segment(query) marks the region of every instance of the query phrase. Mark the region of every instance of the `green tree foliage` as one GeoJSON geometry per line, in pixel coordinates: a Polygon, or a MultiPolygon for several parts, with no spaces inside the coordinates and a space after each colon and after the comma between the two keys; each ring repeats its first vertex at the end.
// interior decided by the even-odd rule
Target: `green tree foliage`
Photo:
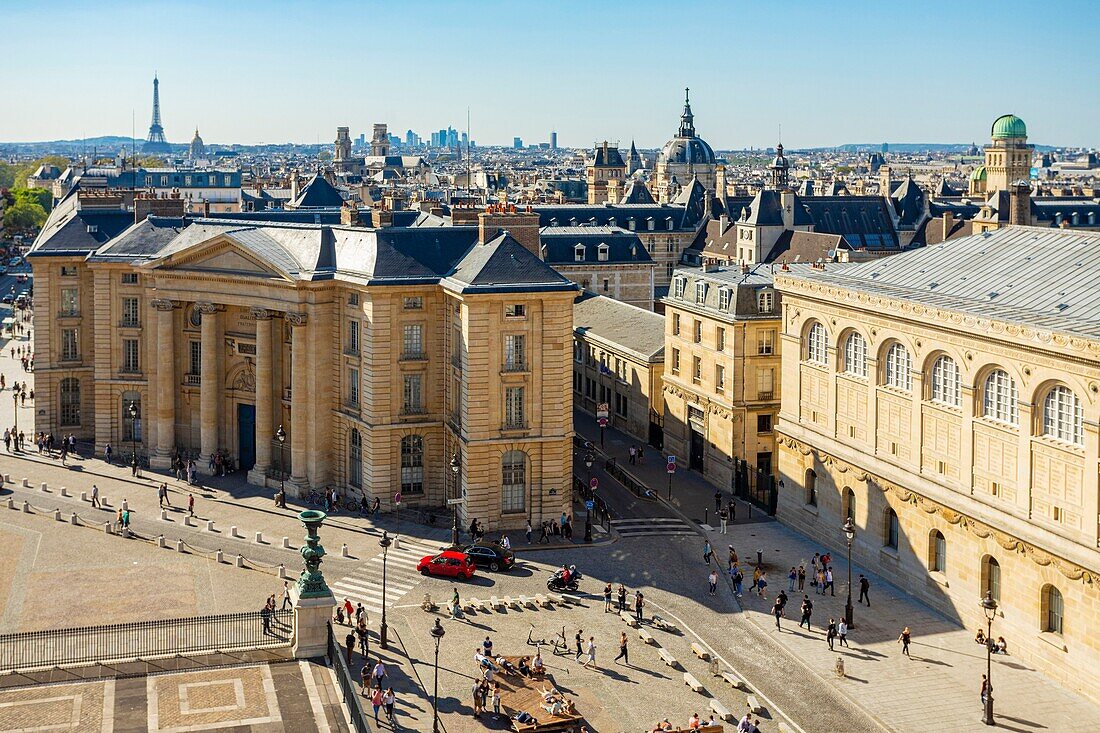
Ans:
{"type": "Polygon", "coordinates": [[[9,206],[4,210],[3,223],[4,228],[10,230],[26,230],[37,229],[45,223],[47,216],[45,209],[37,203],[31,203],[24,200],[9,206]]]}
{"type": "Polygon", "coordinates": [[[52,208],[52,192],[48,189],[37,188],[33,189],[17,187],[10,190],[16,204],[21,203],[36,204],[48,213],[52,208]]]}
{"type": "Polygon", "coordinates": [[[70,161],[66,158],[59,156],[47,156],[27,163],[13,165],[0,162],[0,188],[6,188],[25,187],[27,180],[41,165],[48,164],[54,165],[63,171],[70,165],[70,161]]]}
{"type": "Polygon", "coordinates": [[[134,167],[139,168],[152,168],[167,167],[168,163],[162,158],[155,156],[140,156],[135,159],[134,167]]]}

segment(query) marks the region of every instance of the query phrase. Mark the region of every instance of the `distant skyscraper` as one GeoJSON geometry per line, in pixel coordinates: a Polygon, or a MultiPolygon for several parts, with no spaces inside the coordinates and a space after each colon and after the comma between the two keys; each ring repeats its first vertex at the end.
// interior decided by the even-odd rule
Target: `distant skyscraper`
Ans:
{"type": "Polygon", "coordinates": [[[153,106],[152,119],[148,134],[147,140],[143,146],[143,152],[152,153],[169,153],[171,149],[165,138],[161,120],[159,97],[159,80],[155,74],[153,85],[153,106]]]}
{"type": "Polygon", "coordinates": [[[550,150],[557,150],[558,148],[557,135],[557,131],[552,131],[550,135],[550,150]]]}
{"type": "Polygon", "coordinates": [[[419,145],[419,140],[417,135],[410,129],[406,131],[405,140],[405,144],[410,147],[415,147],[419,145]]]}
{"type": "Polygon", "coordinates": [[[523,146],[522,137],[514,137],[513,142],[513,149],[521,149],[523,146]]]}
{"type": "Polygon", "coordinates": [[[457,131],[450,127],[448,127],[447,131],[446,146],[450,148],[457,148],[459,144],[459,139],[457,131]]]}
{"type": "Polygon", "coordinates": [[[447,129],[440,129],[438,133],[438,141],[435,145],[435,147],[445,147],[447,144],[447,129]]]}
{"type": "Polygon", "coordinates": [[[889,152],[889,144],[885,142],[884,142],[881,147],[881,151],[884,155],[885,154],[889,152]]]}
{"type": "Polygon", "coordinates": [[[466,132],[461,133],[461,144],[463,148],[467,147],[469,140],[467,131],[466,132]]]}
{"type": "Polygon", "coordinates": [[[361,147],[365,146],[365,133],[360,133],[360,134],[357,139],[357,143],[359,147],[361,147]]]}

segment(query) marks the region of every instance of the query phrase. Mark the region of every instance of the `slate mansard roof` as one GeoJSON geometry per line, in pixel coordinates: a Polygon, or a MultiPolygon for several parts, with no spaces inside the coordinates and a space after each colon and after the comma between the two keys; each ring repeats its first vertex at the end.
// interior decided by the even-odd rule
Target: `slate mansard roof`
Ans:
{"type": "Polygon", "coordinates": [[[665,329],[665,316],[608,297],[586,292],[575,300],[573,309],[574,331],[581,335],[590,335],[630,352],[647,362],[663,361],[665,329]]]}
{"type": "Polygon", "coordinates": [[[578,226],[574,227],[545,227],[540,230],[540,238],[545,261],[557,265],[586,264],[602,262],[609,264],[624,263],[651,263],[652,259],[637,234],[617,227],[578,226]],[[607,259],[599,260],[599,245],[607,245],[607,259]],[[583,261],[576,261],[577,245],[583,245],[583,261]]]}

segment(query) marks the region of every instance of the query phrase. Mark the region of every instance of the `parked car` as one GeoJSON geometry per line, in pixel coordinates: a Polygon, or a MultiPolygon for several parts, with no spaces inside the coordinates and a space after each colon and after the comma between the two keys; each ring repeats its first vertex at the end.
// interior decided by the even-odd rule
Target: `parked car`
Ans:
{"type": "Polygon", "coordinates": [[[428,575],[447,577],[460,577],[468,580],[473,577],[476,567],[474,563],[463,551],[447,550],[435,555],[429,555],[422,558],[417,565],[417,570],[423,574],[428,575]]]}
{"type": "Polygon", "coordinates": [[[486,568],[494,572],[511,569],[515,563],[515,557],[513,552],[494,542],[478,542],[460,548],[477,566],[486,568]]]}
{"type": "Polygon", "coordinates": [[[3,304],[9,304],[13,303],[14,297],[10,294],[5,294],[2,299],[3,304]]]}

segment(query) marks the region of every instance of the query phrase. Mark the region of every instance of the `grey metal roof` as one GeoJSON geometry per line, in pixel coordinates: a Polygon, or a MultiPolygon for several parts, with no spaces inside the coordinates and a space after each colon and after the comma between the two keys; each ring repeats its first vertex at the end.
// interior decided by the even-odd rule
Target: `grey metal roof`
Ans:
{"type": "Polygon", "coordinates": [[[1008,227],[864,263],[830,265],[824,270],[798,270],[789,276],[828,283],[848,289],[927,304],[934,307],[1060,332],[1100,339],[1100,233],[1035,227],[1008,227]]]}
{"type": "Polygon", "coordinates": [[[663,361],[665,321],[664,316],[611,298],[590,293],[586,293],[574,300],[574,332],[586,335],[590,334],[633,353],[647,361],[663,361]]]}
{"type": "Polygon", "coordinates": [[[578,244],[584,246],[583,263],[652,263],[652,258],[637,234],[617,227],[597,226],[568,226],[566,227],[543,227],[540,231],[540,238],[543,251],[543,258],[547,263],[564,265],[579,264],[576,259],[576,248],[578,244]],[[599,260],[599,245],[607,245],[607,259],[599,260]]]}
{"type": "Polygon", "coordinates": [[[486,290],[490,291],[544,289],[576,290],[576,286],[536,256],[505,231],[487,242],[475,245],[469,250],[446,280],[463,291],[486,290]]]}
{"type": "Polygon", "coordinates": [[[758,307],[758,294],[773,287],[773,265],[759,264],[751,267],[731,266],[701,268],[697,267],[683,267],[675,269],[669,293],[661,299],[666,305],[703,312],[728,321],[741,320],[776,319],[780,317],[779,298],[772,298],[772,309],[761,312],[758,307]],[[707,284],[703,301],[697,302],[696,285],[699,281],[707,284]],[[730,292],[726,309],[721,307],[722,290],[730,292]],[[676,294],[678,281],[683,281],[684,285],[681,296],[676,294]]]}

